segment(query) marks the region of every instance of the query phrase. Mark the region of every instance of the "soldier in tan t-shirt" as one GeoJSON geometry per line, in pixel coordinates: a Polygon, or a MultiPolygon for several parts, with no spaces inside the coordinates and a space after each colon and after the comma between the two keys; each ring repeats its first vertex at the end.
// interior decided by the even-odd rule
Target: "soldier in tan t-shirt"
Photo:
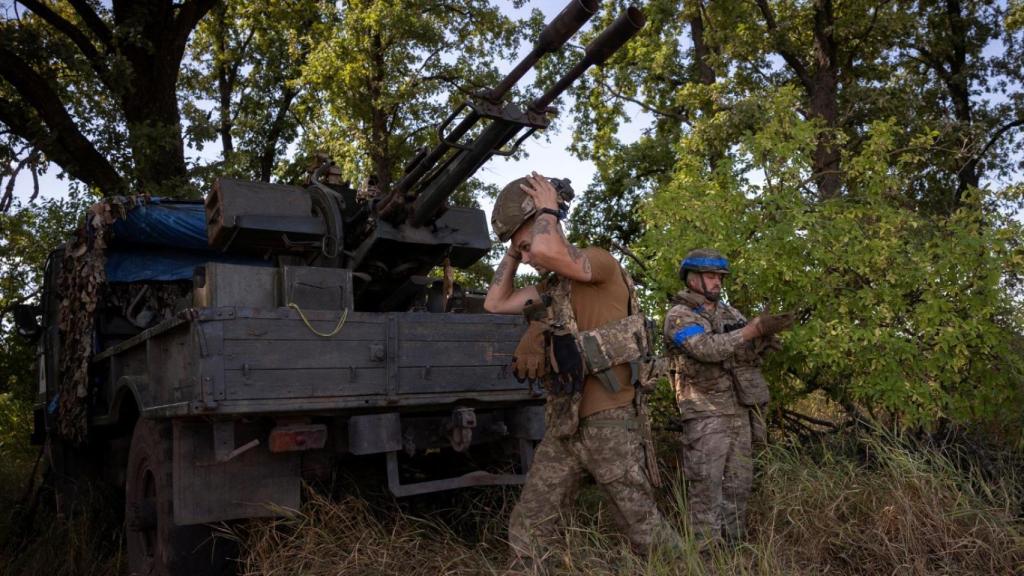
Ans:
{"type": "MultiPolygon", "coordinates": [[[[629,295],[618,262],[604,249],[592,247],[581,250],[591,263],[592,276],[590,282],[574,282],[571,299],[579,330],[590,330],[626,316],[629,295]]],[[[635,393],[634,386],[622,386],[618,392],[612,392],[594,376],[586,376],[579,413],[581,418],[609,409],[632,405],[635,393]]],[[[628,364],[621,364],[612,368],[619,382],[628,383],[631,373],[628,364]]]]}
{"type": "MultiPolygon", "coordinates": [[[[543,378],[548,388],[545,437],[539,445],[520,498],[510,517],[509,537],[514,568],[522,569],[546,556],[548,543],[557,537],[561,516],[567,512],[586,473],[592,476],[612,502],[612,510],[636,552],[646,553],[657,540],[679,547],[679,537],[655,507],[651,483],[645,471],[640,433],[642,422],[633,403],[635,391],[630,364],[619,364],[609,369],[620,388],[614,391],[595,375],[584,376],[574,334],[545,336],[537,322],[533,322],[517,349],[515,367],[518,375],[543,378]]],[[[501,241],[512,240],[510,248],[498,266],[484,306],[491,313],[519,314],[530,304],[541,302],[542,293],[554,298],[554,308],[565,312],[564,297],[568,293],[573,316],[560,325],[581,333],[627,317],[631,298],[622,268],[608,252],[599,248],[578,249],[567,242],[559,222],[564,211],[555,188],[547,179],[536,174],[509,183],[498,196],[491,222],[501,241]],[[514,289],[514,276],[519,263],[527,263],[548,279],[540,285],[514,289]]]]}

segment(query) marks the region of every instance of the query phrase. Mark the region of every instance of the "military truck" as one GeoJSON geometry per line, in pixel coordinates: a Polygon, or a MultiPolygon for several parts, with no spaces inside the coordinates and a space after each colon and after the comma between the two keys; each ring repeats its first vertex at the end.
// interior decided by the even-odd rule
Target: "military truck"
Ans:
{"type": "Polygon", "coordinates": [[[223,552],[211,551],[208,523],[281,514],[299,507],[302,481],[323,478],[339,468],[377,470],[390,492],[399,497],[464,487],[522,483],[543,430],[543,391],[513,378],[509,361],[525,324],[521,318],[483,314],[482,295],[461,289],[450,270],[470,266],[488,254],[491,243],[483,210],[447,206],[449,196],[493,156],[511,154],[529,135],[548,126],[552,102],[591,65],[601,64],[643,26],[643,13],[631,6],[588,45],[580,61],[549,89],[523,107],[504,102],[514,85],[545,55],[556,51],[597,11],[597,0],[573,0],[542,32],[531,52],[495,87],[465,102],[437,127],[438,144],[416,155],[391,190],[354,189],[340,180],[330,161],[320,161],[303,187],[220,178],[202,203],[138,197],[107,200],[91,208],[79,236],[50,255],[40,309],[19,311],[21,332],[39,337],[39,402],[35,415],[37,441],[47,443],[49,460],[63,496],[73,494],[78,477],[98,474],[124,490],[129,571],[136,574],[218,573],[228,560],[223,552]],[[435,269],[445,270],[440,280],[427,277],[435,269]]]}

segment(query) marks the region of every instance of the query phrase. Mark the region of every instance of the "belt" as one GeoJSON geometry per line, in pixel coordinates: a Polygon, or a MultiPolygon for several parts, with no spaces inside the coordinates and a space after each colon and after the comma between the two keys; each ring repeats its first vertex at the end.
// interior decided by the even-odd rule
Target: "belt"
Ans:
{"type": "Polygon", "coordinates": [[[623,428],[627,430],[635,430],[640,429],[640,421],[636,418],[630,418],[626,419],[617,420],[605,419],[598,419],[594,420],[586,419],[581,422],[581,426],[588,427],[615,428],[623,428]]]}

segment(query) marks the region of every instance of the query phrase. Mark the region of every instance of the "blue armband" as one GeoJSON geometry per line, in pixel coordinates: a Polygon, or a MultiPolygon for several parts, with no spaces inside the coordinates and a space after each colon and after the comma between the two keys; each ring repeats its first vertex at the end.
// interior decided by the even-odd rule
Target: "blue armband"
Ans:
{"type": "Polygon", "coordinates": [[[703,326],[699,324],[691,324],[677,331],[673,336],[673,341],[676,346],[681,346],[688,339],[706,332],[703,326]]]}

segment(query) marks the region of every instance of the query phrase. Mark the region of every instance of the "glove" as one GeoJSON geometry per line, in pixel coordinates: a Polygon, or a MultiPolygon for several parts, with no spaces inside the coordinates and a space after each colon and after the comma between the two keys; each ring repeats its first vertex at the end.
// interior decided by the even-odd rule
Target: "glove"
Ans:
{"type": "Polygon", "coordinates": [[[758,337],[767,337],[778,333],[788,329],[792,326],[795,320],[794,314],[789,313],[778,315],[762,315],[756,318],[754,323],[758,337]]]}
{"type": "Polygon", "coordinates": [[[782,350],[782,344],[776,336],[773,335],[765,338],[757,338],[754,342],[754,350],[758,355],[762,355],[767,352],[777,352],[782,350]]]}
{"type": "Polygon", "coordinates": [[[568,395],[582,390],[584,382],[584,366],[582,357],[574,335],[569,333],[552,335],[552,367],[555,373],[552,385],[552,393],[558,395],[568,395]]]}
{"type": "Polygon", "coordinates": [[[543,377],[547,372],[545,362],[545,336],[546,324],[532,320],[521,338],[513,355],[512,366],[515,376],[520,383],[526,380],[537,380],[543,377]]]}

